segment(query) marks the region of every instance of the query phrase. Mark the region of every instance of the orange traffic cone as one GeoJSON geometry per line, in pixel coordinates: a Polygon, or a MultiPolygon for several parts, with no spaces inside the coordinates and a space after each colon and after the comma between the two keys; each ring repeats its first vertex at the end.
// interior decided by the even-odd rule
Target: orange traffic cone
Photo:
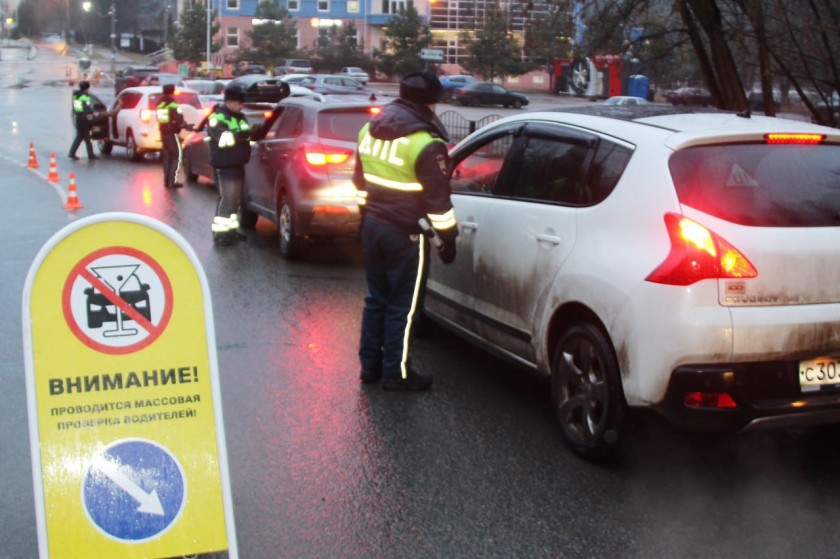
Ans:
{"type": "Polygon", "coordinates": [[[69,172],[69,179],[68,194],[66,202],[63,207],[68,210],[80,209],[84,207],[79,201],[77,191],[74,172],[69,172]]]}
{"type": "Polygon", "coordinates": [[[29,152],[29,160],[27,166],[29,168],[35,169],[39,168],[39,164],[38,164],[36,155],[33,143],[31,141],[29,152]]]}
{"type": "Polygon", "coordinates": [[[54,152],[50,154],[49,174],[47,180],[51,182],[60,182],[60,179],[58,175],[57,170],[56,157],[54,152]]]}

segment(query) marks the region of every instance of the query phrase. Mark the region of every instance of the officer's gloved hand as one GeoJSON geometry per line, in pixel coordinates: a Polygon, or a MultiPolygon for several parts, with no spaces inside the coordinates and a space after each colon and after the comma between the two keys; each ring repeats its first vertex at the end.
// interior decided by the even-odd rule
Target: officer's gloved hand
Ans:
{"type": "Polygon", "coordinates": [[[455,260],[456,254],[456,243],[455,241],[458,234],[458,230],[457,227],[453,227],[445,230],[437,230],[436,233],[442,241],[442,245],[438,249],[438,253],[441,260],[444,264],[450,264],[455,260]]]}

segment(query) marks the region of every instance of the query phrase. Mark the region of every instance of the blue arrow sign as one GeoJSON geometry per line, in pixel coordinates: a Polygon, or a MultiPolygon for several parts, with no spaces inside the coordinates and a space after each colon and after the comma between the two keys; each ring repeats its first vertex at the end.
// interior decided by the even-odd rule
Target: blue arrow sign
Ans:
{"type": "Polygon", "coordinates": [[[92,459],[82,486],[84,507],[91,522],[108,536],[121,541],[138,542],[147,541],[158,537],[170,527],[180,515],[185,501],[186,481],[183,470],[172,454],[163,447],[151,441],[140,439],[126,439],[110,445],[92,459]]]}

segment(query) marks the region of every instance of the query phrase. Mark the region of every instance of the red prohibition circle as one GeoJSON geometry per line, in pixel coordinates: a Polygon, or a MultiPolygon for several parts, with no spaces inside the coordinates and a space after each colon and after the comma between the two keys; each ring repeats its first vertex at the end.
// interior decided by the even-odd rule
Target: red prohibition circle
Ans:
{"type": "MultiPolygon", "coordinates": [[[[90,254],[77,263],[71,271],[64,285],[62,296],[62,306],[65,320],[70,329],[81,342],[92,349],[108,354],[117,355],[126,355],[140,350],[154,343],[165,330],[171,317],[173,305],[173,293],[171,283],[167,275],[161,266],[147,254],[131,247],[114,246],[100,249],[90,254]],[[87,270],[87,266],[99,258],[113,255],[122,255],[136,258],[151,268],[159,279],[164,292],[165,304],[164,311],[157,325],[151,325],[152,329],[146,328],[148,336],[136,343],[123,346],[111,346],[100,342],[90,337],[78,324],[72,310],[71,296],[73,287],[77,279],[87,270]]],[[[115,312],[121,312],[119,308],[115,312]]]]}

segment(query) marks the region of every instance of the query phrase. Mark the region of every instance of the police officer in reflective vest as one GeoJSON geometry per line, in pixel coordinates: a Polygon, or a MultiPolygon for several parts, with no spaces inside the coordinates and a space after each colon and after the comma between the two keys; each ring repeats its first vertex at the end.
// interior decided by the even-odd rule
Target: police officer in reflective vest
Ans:
{"type": "Polygon", "coordinates": [[[89,160],[99,159],[94,153],[90,137],[91,123],[95,115],[92,105],[92,100],[88,93],[90,86],[89,81],[81,81],[79,84],[79,90],[72,93],[72,106],[76,129],[76,135],[69,150],[68,157],[72,160],[78,160],[76,153],[83,140],[84,142],[89,160]]]}
{"type": "Polygon", "coordinates": [[[238,213],[241,201],[244,178],[244,166],[250,159],[250,139],[256,130],[252,129],[242,112],[245,93],[243,89],[236,87],[224,89],[224,103],[216,106],[213,113],[209,114],[207,130],[210,140],[210,163],[214,167],[219,194],[216,213],[211,227],[214,241],[225,246],[245,240],[245,236],[238,231],[239,225],[238,213]]]}
{"type": "Polygon", "coordinates": [[[406,75],[401,82],[399,98],[384,107],[381,113],[362,128],[359,134],[354,178],[360,210],[363,214],[362,235],[368,292],[363,312],[359,353],[362,383],[382,382],[383,389],[392,390],[425,390],[431,385],[432,379],[413,370],[409,363],[413,323],[422,306],[422,297],[428,266],[430,243],[420,224],[421,219],[439,241],[438,254],[444,263],[451,263],[456,255],[455,241],[458,231],[450,196],[447,132],[433,110],[444,91],[437,77],[427,71],[406,75]]]}
{"type": "Polygon", "coordinates": [[[156,109],[156,116],[162,141],[161,159],[164,177],[164,187],[169,188],[181,187],[182,185],[177,179],[183,159],[183,153],[179,136],[180,131],[185,128],[185,121],[180,107],[174,97],[176,87],[172,84],[165,84],[162,89],[163,94],[156,109]]]}

